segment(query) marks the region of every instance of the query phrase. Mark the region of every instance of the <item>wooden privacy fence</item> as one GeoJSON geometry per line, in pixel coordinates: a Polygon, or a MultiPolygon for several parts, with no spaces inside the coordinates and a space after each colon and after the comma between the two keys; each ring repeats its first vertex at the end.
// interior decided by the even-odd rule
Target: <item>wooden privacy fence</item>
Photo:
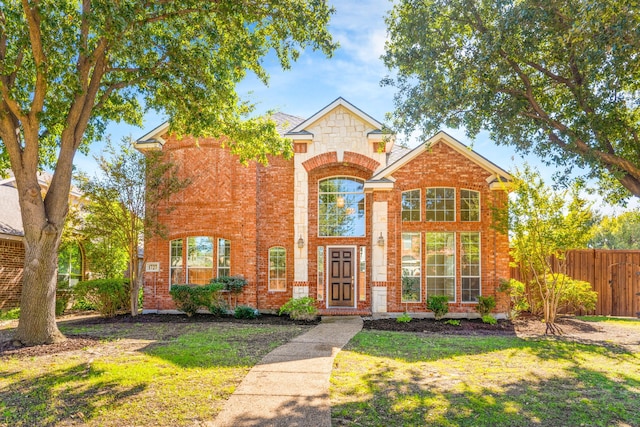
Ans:
{"type": "MultiPolygon", "coordinates": [[[[598,299],[595,311],[589,314],[636,317],[640,315],[640,264],[640,250],[572,250],[567,252],[567,269],[566,274],[575,279],[586,281],[590,283],[594,291],[598,292],[598,299]]],[[[511,277],[517,279],[521,277],[519,268],[511,267],[511,277]]]]}

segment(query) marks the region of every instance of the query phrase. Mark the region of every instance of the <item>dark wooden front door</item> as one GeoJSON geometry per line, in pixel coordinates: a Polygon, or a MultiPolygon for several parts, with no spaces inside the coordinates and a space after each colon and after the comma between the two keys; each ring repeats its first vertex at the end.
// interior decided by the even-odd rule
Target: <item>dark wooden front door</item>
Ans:
{"type": "Polygon", "coordinates": [[[354,281],[355,253],[354,248],[329,248],[329,306],[334,307],[354,307],[354,281]]]}

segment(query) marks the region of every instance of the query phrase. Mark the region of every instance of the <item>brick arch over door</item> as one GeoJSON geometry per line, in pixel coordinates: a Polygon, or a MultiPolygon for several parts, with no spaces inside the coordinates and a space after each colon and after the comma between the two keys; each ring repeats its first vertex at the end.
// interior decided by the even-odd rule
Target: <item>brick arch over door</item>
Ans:
{"type": "Polygon", "coordinates": [[[377,170],[380,165],[380,163],[364,155],[357,153],[346,151],[342,162],[338,162],[337,152],[324,153],[316,156],[302,163],[303,166],[307,172],[310,172],[321,167],[337,163],[347,165],[349,164],[357,166],[371,172],[377,170]]]}

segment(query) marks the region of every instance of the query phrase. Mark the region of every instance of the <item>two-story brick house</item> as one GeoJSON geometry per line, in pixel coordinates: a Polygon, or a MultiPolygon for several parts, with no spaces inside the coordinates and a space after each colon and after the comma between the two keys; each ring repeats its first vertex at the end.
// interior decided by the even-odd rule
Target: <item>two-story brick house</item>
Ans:
{"type": "Polygon", "coordinates": [[[382,132],[382,124],[340,97],[308,119],[278,113],[274,116],[284,136],[292,140],[295,153],[293,159],[271,158],[268,166],[252,163],[245,167],[214,139],[177,138],[167,134],[168,124],[162,125],[137,141],[138,150],[161,149],[166,157],[179,166],[182,174],[191,178],[192,184],[168,202],[175,208],[170,214],[160,214],[160,220],[167,226],[167,239],[153,238],[145,244],[146,258],[155,271],[145,273],[144,308],[147,313],[175,310],[169,291],[171,284],[184,283],[206,284],[215,276],[243,275],[249,282],[239,301],[263,311],[276,310],[291,297],[311,296],[317,299],[322,314],[368,314],[376,312],[424,312],[427,295],[442,294],[450,296],[450,313],[474,314],[477,295],[496,295],[498,312],[506,312],[506,298],[497,291],[500,279],[508,278],[508,237],[492,229],[491,206],[506,201],[505,182],[510,179],[509,174],[442,131],[412,150],[396,146],[392,137],[382,132]]]}

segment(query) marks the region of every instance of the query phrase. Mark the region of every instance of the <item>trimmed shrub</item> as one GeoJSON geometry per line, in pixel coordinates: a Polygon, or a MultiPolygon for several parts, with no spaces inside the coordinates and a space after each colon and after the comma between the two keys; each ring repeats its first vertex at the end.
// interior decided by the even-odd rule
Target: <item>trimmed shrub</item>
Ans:
{"type": "Polygon", "coordinates": [[[292,298],[285,303],[279,310],[279,315],[288,314],[291,319],[296,320],[300,320],[311,321],[316,319],[318,315],[317,313],[316,300],[311,297],[303,297],[301,298],[292,298]]]}
{"type": "Polygon", "coordinates": [[[253,319],[257,318],[259,314],[257,310],[252,307],[246,306],[240,305],[242,306],[237,306],[234,311],[234,317],[237,319],[253,319]]]}
{"type": "Polygon", "coordinates": [[[486,314],[482,316],[482,320],[484,324],[485,323],[493,325],[497,324],[497,319],[490,314],[486,314]]]}
{"type": "Polygon", "coordinates": [[[74,293],[73,289],[67,288],[57,288],[56,293],[55,312],[56,316],[60,316],[64,313],[68,306],[72,298],[74,293]]]}
{"type": "Polygon", "coordinates": [[[86,300],[91,304],[105,317],[110,317],[114,316],[120,312],[128,310],[130,299],[130,290],[129,279],[99,279],[79,282],[72,290],[79,300],[86,300]]]}
{"type": "Polygon", "coordinates": [[[459,326],[461,325],[461,321],[460,320],[452,319],[448,319],[450,320],[446,320],[445,323],[454,326],[459,326]]]}
{"type": "Polygon", "coordinates": [[[492,310],[496,307],[496,302],[494,296],[478,296],[478,304],[476,308],[479,314],[483,317],[490,314],[492,310]]]}
{"type": "Polygon", "coordinates": [[[427,308],[434,312],[435,317],[436,321],[441,319],[448,313],[449,307],[448,308],[449,297],[445,295],[434,295],[427,298],[427,308]]]}
{"type": "Polygon", "coordinates": [[[0,310],[0,321],[9,320],[19,319],[20,312],[20,308],[12,308],[14,309],[9,309],[6,311],[0,310]]]}
{"type": "Polygon", "coordinates": [[[171,296],[179,310],[183,311],[189,318],[200,309],[207,308],[213,315],[220,315],[226,313],[226,306],[220,295],[220,291],[224,289],[224,285],[217,283],[213,283],[205,286],[188,284],[182,285],[172,285],[170,291],[171,296]]]}
{"type": "Polygon", "coordinates": [[[570,314],[580,310],[585,311],[591,311],[595,309],[597,302],[598,295],[597,292],[593,291],[591,284],[588,282],[574,279],[569,276],[564,276],[559,279],[563,281],[565,287],[561,295],[559,303],[559,308],[563,313],[570,314]]]}
{"type": "Polygon", "coordinates": [[[401,323],[409,323],[412,319],[412,317],[406,312],[403,313],[403,314],[396,318],[396,322],[401,323]]]}
{"type": "Polygon", "coordinates": [[[221,288],[234,294],[238,294],[242,292],[244,288],[248,283],[244,277],[238,276],[225,276],[211,279],[210,284],[221,284],[225,287],[221,288]]]}

